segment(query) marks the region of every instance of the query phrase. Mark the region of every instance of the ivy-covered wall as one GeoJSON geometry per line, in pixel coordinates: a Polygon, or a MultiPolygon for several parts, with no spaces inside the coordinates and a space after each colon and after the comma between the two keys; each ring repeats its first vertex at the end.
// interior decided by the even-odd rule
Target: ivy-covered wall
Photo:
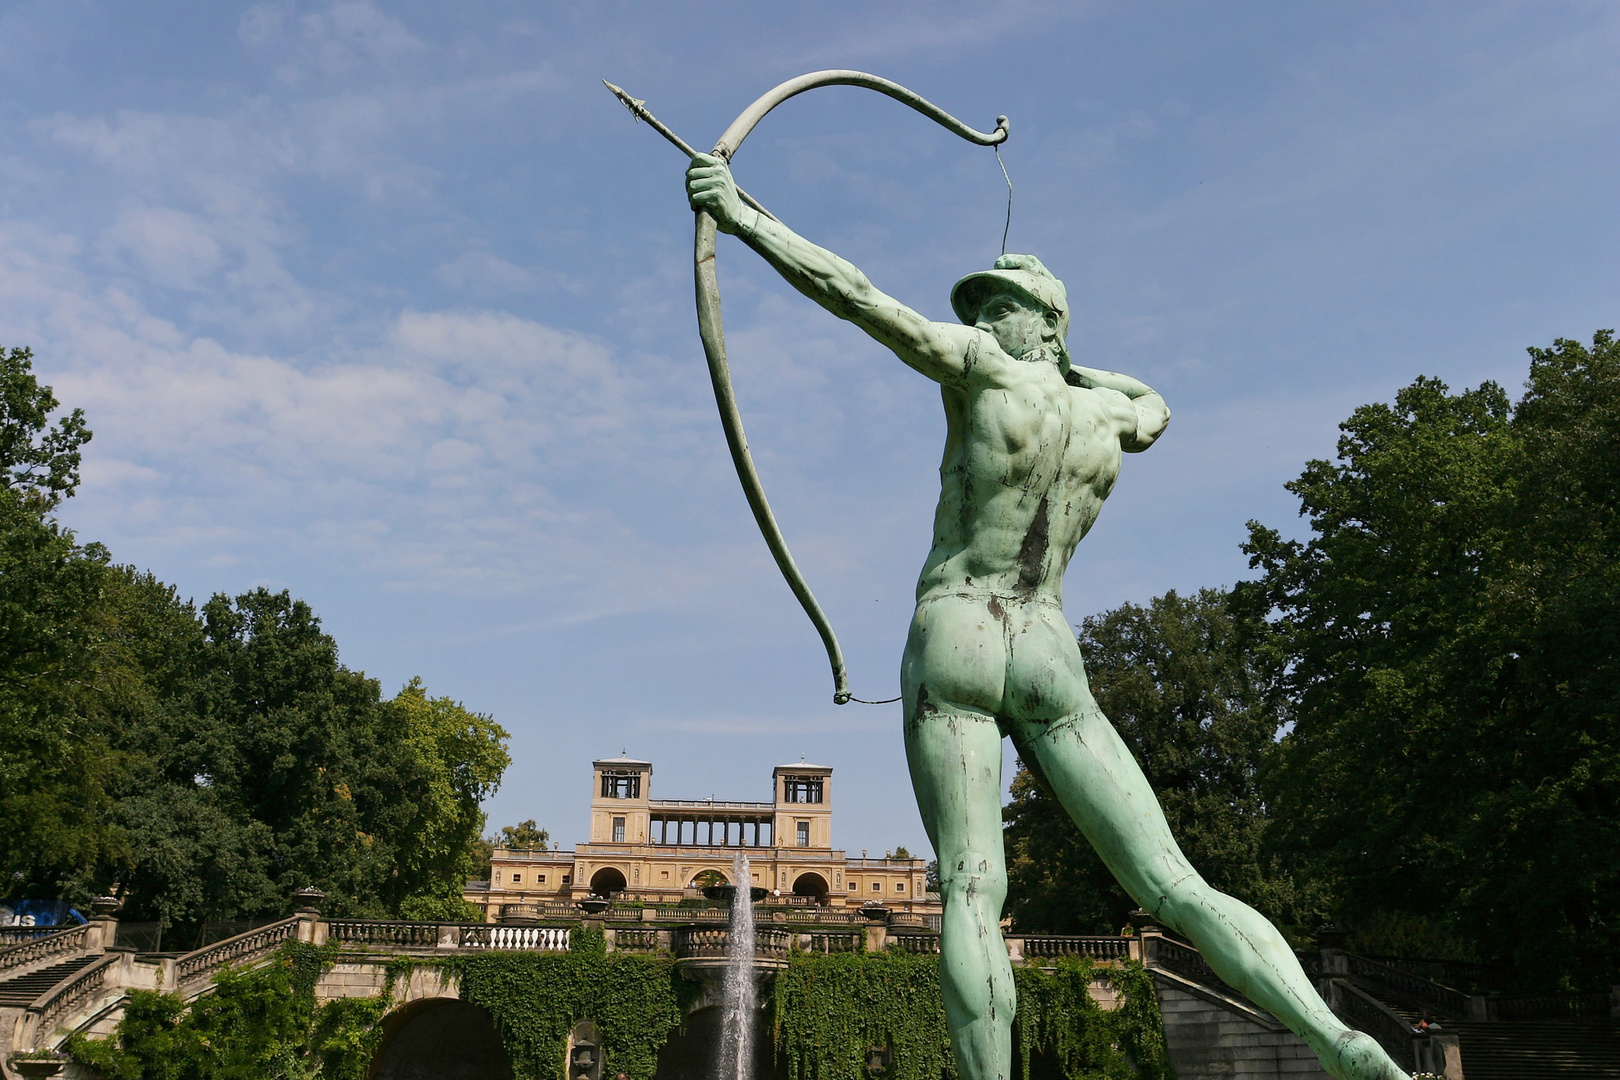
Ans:
{"type": "Polygon", "coordinates": [[[571,951],[560,953],[491,953],[435,960],[458,979],[461,999],[488,1010],[502,1036],[518,1080],[551,1080],[565,1076],[566,1041],[573,1026],[586,1017],[597,1025],[609,1076],[623,1070],[631,1080],[653,1080],[658,1052],[697,995],[697,987],[678,976],[669,954],[606,952],[601,932],[575,931],[571,951]]]}
{"type": "MultiPolygon", "coordinates": [[[[565,953],[497,953],[390,961],[386,989],[380,996],[319,1003],[313,993],[321,972],[337,960],[336,948],[290,944],[267,966],[222,975],[214,992],[188,1005],[175,995],[135,992],[114,1035],[102,1040],[75,1038],[68,1047],[75,1059],[112,1080],[363,1080],[382,1040],[382,1021],[395,1005],[392,990],[416,966],[434,966],[455,979],[461,999],[489,1012],[519,1080],[563,1080],[568,1034],[580,1018],[594,1021],[601,1035],[608,1076],[623,1070],[631,1080],[654,1080],[660,1050],[699,998],[698,988],[680,976],[669,954],[607,952],[600,932],[575,931],[573,949],[565,953]]],[[[795,954],[777,975],[768,1001],[780,1073],[788,1080],[861,1080],[870,1047],[888,1047],[891,1063],[887,1080],[953,1080],[956,1074],[940,997],[936,957],[887,952],[824,955],[795,954]]],[[[1151,977],[1138,965],[1101,969],[1084,960],[1064,959],[1050,968],[1016,967],[1017,1005],[1015,1072],[1027,1080],[1044,1065],[1068,1080],[1171,1080],[1151,977]],[[1122,1001],[1121,1008],[1105,1013],[1088,994],[1093,977],[1108,978],[1122,1001]]]]}
{"type": "MultiPolygon", "coordinates": [[[[776,978],[772,996],[777,1051],[788,1080],[845,1080],[864,1076],[868,1048],[887,1047],[891,1058],[887,1080],[939,1080],[956,1076],[934,957],[891,952],[879,954],[796,955],[776,978]]],[[[1027,1079],[1039,1054],[1069,1080],[1169,1080],[1170,1076],[1157,1000],[1150,977],[1139,964],[1103,969],[1082,958],[1063,958],[1053,968],[1015,967],[1018,1017],[1015,1023],[1015,1073],[1027,1079]],[[1088,994],[1093,976],[1108,978],[1121,1000],[1120,1009],[1104,1012],[1088,994]]]]}

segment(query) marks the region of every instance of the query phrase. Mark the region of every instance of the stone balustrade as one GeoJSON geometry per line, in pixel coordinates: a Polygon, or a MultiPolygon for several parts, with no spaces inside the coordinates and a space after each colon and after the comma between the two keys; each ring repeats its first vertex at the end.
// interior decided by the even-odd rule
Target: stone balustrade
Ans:
{"type": "Polygon", "coordinates": [[[73,956],[91,947],[90,936],[96,932],[90,923],[68,929],[49,932],[0,948],[0,978],[9,977],[8,973],[60,956],[73,956]]]}
{"type": "Polygon", "coordinates": [[[544,952],[569,951],[572,931],[566,928],[549,927],[470,924],[457,927],[459,932],[455,940],[461,948],[488,950],[514,950],[544,952]]]}
{"type": "Polygon", "coordinates": [[[221,968],[252,962],[276,950],[285,941],[299,939],[299,929],[307,920],[299,915],[246,932],[183,955],[174,962],[174,981],[177,988],[185,989],[210,980],[221,968]]]}

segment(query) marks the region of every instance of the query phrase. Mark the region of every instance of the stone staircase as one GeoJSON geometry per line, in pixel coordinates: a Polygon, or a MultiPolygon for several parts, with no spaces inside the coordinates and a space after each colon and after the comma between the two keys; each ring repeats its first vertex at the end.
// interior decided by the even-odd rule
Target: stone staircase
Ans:
{"type": "Polygon", "coordinates": [[[1468,1020],[1464,1009],[1443,1007],[1446,988],[1434,982],[1427,989],[1407,979],[1387,982],[1377,977],[1375,968],[1366,963],[1345,965],[1357,973],[1347,980],[1367,995],[1375,998],[1408,1024],[1416,1024],[1425,1012],[1441,1024],[1440,1030],[1458,1038],[1464,1080],[1620,1080],[1620,1021],[1600,1018],[1552,1018],[1533,1020],[1468,1020]]]}
{"type": "Polygon", "coordinates": [[[1465,1080],[1620,1080],[1620,1031],[1613,1023],[1559,1020],[1545,1021],[1458,1022],[1447,1026],[1459,1034],[1465,1080]]]}
{"type": "Polygon", "coordinates": [[[91,954],[78,957],[33,970],[0,982],[0,1007],[26,1007],[61,981],[91,963],[97,957],[91,954]]]}

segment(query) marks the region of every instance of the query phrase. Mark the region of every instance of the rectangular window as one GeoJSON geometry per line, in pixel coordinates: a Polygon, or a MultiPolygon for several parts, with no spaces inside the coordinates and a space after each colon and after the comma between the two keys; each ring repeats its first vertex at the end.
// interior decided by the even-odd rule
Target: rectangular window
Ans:
{"type": "Polygon", "coordinates": [[[546,874],[542,873],[537,875],[537,879],[538,883],[546,883],[547,879],[546,874]]]}
{"type": "Polygon", "coordinates": [[[797,846],[808,847],[810,842],[809,837],[809,821],[797,821],[797,846]]]}
{"type": "Polygon", "coordinates": [[[522,882],[522,876],[520,872],[513,872],[511,876],[511,882],[515,884],[522,882]]]}
{"type": "Polygon", "coordinates": [[[562,884],[566,885],[571,883],[571,874],[564,874],[562,878],[562,884]]]}
{"type": "Polygon", "coordinates": [[[881,883],[877,881],[872,881],[872,892],[881,892],[881,883]]]}
{"type": "Polygon", "coordinates": [[[851,880],[848,885],[848,891],[858,891],[858,881],[851,880]]]}
{"type": "Polygon", "coordinates": [[[601,794],[602,798],[625,799],[634,799],[640,797],[640,773],[621,770],[603,770],[602,775],[601,794]]]}
{"type": "Polygon", "coordinates": [[[612,841],[616,843],[621,843],[625,842],[625,823],[626,819],[623,817],[614,817],[612,820],[612,841]]]}
{"type": "Polygon", "coordinates": [[[823,779],[818,777],[785,776],[783,782],[783,801],[789,803],[807,803],[820,804],[823,800],[823,779]]]}
{"type": "Polygon", "coordinates": [[[896,893],[904,893],[906,890],[906,885],[901,882],[897,882],[895,888],[896,893]]]}

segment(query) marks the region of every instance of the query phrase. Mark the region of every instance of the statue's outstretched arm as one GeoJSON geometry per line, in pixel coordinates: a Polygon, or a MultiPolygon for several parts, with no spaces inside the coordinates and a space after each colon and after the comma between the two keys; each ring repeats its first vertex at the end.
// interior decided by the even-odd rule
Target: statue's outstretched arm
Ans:
{"type": "Polygon", "coordinates": [[[719,158],[702,154],[695,158],[687,174],[689,199],[694,209],[706,210],[715,217],[719,230],[738,236],[765,259],[796,289],[835,315],[857,325],[915,369],[937,381],[951,385],[963,381],[968,371],[967,360],[974,336],[983,333],[967,326],[934,322],[876,288],[855,265],[801,237],[786,226],[742,205],[728,167],[719,158]]]}

